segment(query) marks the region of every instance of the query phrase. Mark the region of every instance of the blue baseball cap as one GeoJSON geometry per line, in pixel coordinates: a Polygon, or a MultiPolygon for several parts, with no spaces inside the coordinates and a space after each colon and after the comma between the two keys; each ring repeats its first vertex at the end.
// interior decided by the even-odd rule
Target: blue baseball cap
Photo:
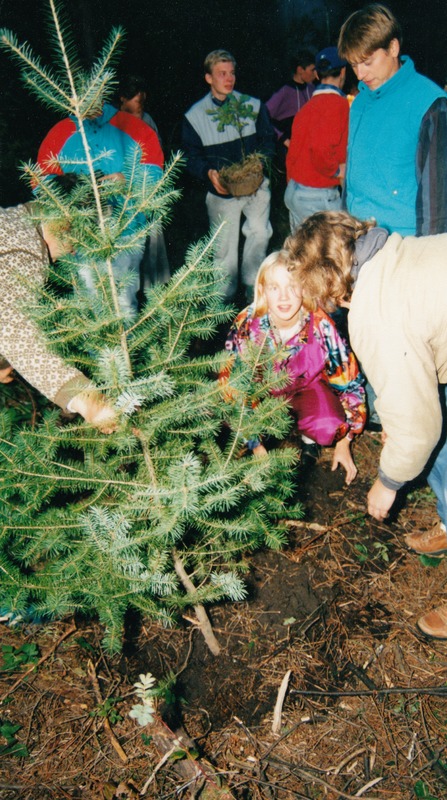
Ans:
{"type": "Polygon", "coordinates": [[[320,51],[315,58],[315,65],[317,72],[321,69],[323,70],[334,69],[340,69],[343,67],[347,66],[348,62],[344,59],[340,58],[336,46],[329,46],[320,51]]]}

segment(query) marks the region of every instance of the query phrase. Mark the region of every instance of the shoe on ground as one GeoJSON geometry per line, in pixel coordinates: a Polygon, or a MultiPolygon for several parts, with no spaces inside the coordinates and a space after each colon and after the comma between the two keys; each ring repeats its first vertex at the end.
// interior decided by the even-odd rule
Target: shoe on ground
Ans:
{"type": "Polygon", "coordinates": [[[321,453],[321,447],[314,442],[308,443],[303,442],[301,449],[301,455],[300,462],[302,469],[306,470],[313,467],[316,463],[321,453]]]}
{"type": "Polygon", "coordinates": [[[416,533],[410,534],[404,537],[407,546],[419,554],[424,554],[430,556],[440,556],[447,553],[447,533],[440,521],[431,529],[421,533],[416,533]]]}
{"type": "Polygon", "coordinates": [[[447,606],[445,605],[434,609],[421,617],[417,622],[417,626],[422,633],[429,638],[440,639],[447,639],[447,606]]]}

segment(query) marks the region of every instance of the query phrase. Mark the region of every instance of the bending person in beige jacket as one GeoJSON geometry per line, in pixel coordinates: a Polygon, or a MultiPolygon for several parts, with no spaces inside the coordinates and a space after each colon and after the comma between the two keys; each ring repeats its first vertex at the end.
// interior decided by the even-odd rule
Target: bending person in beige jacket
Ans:
{"type": "MultiPolygon", "coordinates": [[[[350,307],[348,320],[351,346],[377,396],[376,406],[384,432],[378,477],[368,494],[368,512],[378,520],[384,520],[388,515],[399,489],[429,466],[428,481],[437,496],[440,518],[432,530],[404,537],[408,546],[419,553],[438,556],[447,553],[447,443],[442,430],[442,413],[447,381],[447,234],[423,237],[402,237],[396,233],[391,234],[371,222],[362,222],[345,212],[320,212],[309,217],[286,242],[305,295],[314,298],[328,312],[340,305],[350,307]]],[[[418,626],[427,635],[447,639],[447,604],[419,618],[418,626]]]]}
{"type": "Polygon", "coordinates": [[[0,287],[1,295],[0,326],[0,383],[8,383],[13,379],[13,369],[51,401],[63,409],[78,413],[106,434],[116,429],[116,413],[106,399],[79,370],[70,366],[59,356],[50,350],[42,333],[36,325],[26,314],[26,307],[34,297],[36,287],[44,283],[50,255],[54,258],[59,255],[58,244],[49,231],[39,232],[33,224],[27,204],[0,210],[0,287]]]}

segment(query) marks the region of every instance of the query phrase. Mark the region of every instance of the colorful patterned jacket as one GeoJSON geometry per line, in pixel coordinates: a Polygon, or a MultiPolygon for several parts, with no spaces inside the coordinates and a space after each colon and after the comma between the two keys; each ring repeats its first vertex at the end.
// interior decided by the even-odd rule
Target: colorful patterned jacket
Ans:
{"type": "MultiPolygon", "coordinates": [[[[313,312],[314,330],[314,338],[319,342],[324,355],[325,369],[322,378],[327,381],[339,398],[346,415],[346,425],[341,427],[337,439],[343,438],[348,432],[355,435],[362,433],[366,420],[364,380],[354,355],[338,332],[334,322],[321,308],[313,312]]],[[[220,376],[221,380],[228,379],[235,357],[241,354],[248,340],[258,344],[265,343],[272,353],[279,351],[287,356],[277,361],[278,367],[287,369],[291,381],[287,386],[287,394],[293,394],[294,361],[301,350],[308,342],[310,314],[307,314],[302,329],[284,344],[281,344],[268,315],[252,318],[253,306],[248,306],[236,318],[230,331],[225,347],[233,356],[220,376]]]]}

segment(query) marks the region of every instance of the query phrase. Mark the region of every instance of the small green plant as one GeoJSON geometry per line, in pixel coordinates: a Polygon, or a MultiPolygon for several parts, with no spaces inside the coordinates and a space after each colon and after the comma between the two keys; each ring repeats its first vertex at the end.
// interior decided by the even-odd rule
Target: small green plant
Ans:
{"type": "Polygon", "coordinates": [[[430,556],[424,554],[420,554],[419,559],[420,563],[424,566],[432,568],[436,568],[442,563],[443,559],[438,557],[430,556]]]}
{"type": "Polygon", "coordinates": [[[375,551],[371,556],[366,545],[358,542],[354,544],[354,548],[355,554],[361,565],[371,559],[379,558],[387,564],[389,561],[389,552],[390,546],[384,542],[377,541],[372,544],[375,551]]]}
{"type": "Polygon", "coordinates": [[[392,709],[392,713],[396,715],[404,714],[408,717],[411,717],[418,713],[420,708],[420,703],[416,700],[412,701],[408,701],[405,697],[400,697],[394,705],[392,709]]]}
{"type": "Polygon", "coordinates": [[[374,542],[373,546],[376,550],[376,554],[378,558],[381,558],[384,562],[389,563],[389,545],[384,542],[376,541],[378,542],[374,542]]]}
{"type": "Polygon", "coordinates": [[[414,791],[415,797],[420,798],[425,798],[425,800],[438,800],[438,798],[432,795],[426,783],[422,780],[418,780],[414,786],[414,791]]]}
{"type": "Polygon", "coordinates": [[[138,725],[145,726],[152,723],[156,712],[155,699],[158,695],[158,691],[155,687],[156,680],[151,673],[139,675],[139,681],[134,684],[135,690],[134,694],[141,700],[141,703],[135,704],[129,712],[129,716],[137,721],[138,725]]]}
{"type": "Polygon", "coordinates": [[[82,636],[75,639],[76,643],[84,650],[85,650],[89,655],[96,656],[96,652],[94,647],[89,643],[86,638],[82,636]]]}
{"type": "Polygon", "coordinates": [[[366,546],[361,543],[354,543],[354,550],[357,558],[360,563],[361,564],[365,563],[369,558],[369,554],[366,546]]]}
{"type": "Polygon", "coordinates": [[[265,159],[262,153],[256,152],[247,155],[244,144],[243,129],[252,121],[256,120],[257,116],[252,104],[247,101],[251,99],[248,95],[230,94],[222,105],[206,111],[217,123],[217,129],[220,133],[228,126],[234,127],[237,131],[240,139],[241,151],[241,160],[230,165],[222,167],[219,172],[219,179],[223,187],[236,196],[253,193],[263,181],[263,166],[265,159]]]}
{"type": "Polygon", "coordinates": [[[39,656],[39,651],[37,645],[33,643],[26,643],[18,647],[11,645],[2,645],[1,649],[2,653],[2,662],[1,671],[15,671],[23,665],[37,663],[39,656]]]}
{"type": "Polygon", "coordinates": [[[91,716],[103,718],[107,718],[112,726],[122,721],[123,718],[117,710],[116,705],[121,702],[122,698],[109,697],[102,703],[97,706],[90,714],[91,716]]]}
{"type": "Polygon", "coordinates": [[[133,706],[129,714],[134,719],[142,726],[150,724],[153,720],[156,709],[156,700],[162,698],[167,705],[172,705],[176,699],[174,688],[175,676],[171,673],[164,679],[158,682],[158,686],[155,686],[156,680],[150,672],[146,674],[140,674],[139,681],[134,684],[135,690],[135,694],[142,702],[133,706]]]}
{"type": "Polygon", "coordinates": [[[15,734],[20,730],[22,726],[18,724],[15,725],[10,722],[5,722],[0,725],[0,738],[7,740],[4,745],[0,744],[0,756],[5,757],[11,757],[22,758],[27,757],[29,753],[25,745],[15,739],[15,734]]]}
{"type": "Polygon", "coordinates": [[[226,126],[232,126],[237,130],[243,146],[243,141],[242,132],[250,120],[256,120],[257,115],[253,108],[252,104],[247,102],[250,98],[248,95],[242,94],[238,96],[231,93],[223,104],[207,111],[207,112],[217,123],[217,130],[222,133],[226,126]]]}

